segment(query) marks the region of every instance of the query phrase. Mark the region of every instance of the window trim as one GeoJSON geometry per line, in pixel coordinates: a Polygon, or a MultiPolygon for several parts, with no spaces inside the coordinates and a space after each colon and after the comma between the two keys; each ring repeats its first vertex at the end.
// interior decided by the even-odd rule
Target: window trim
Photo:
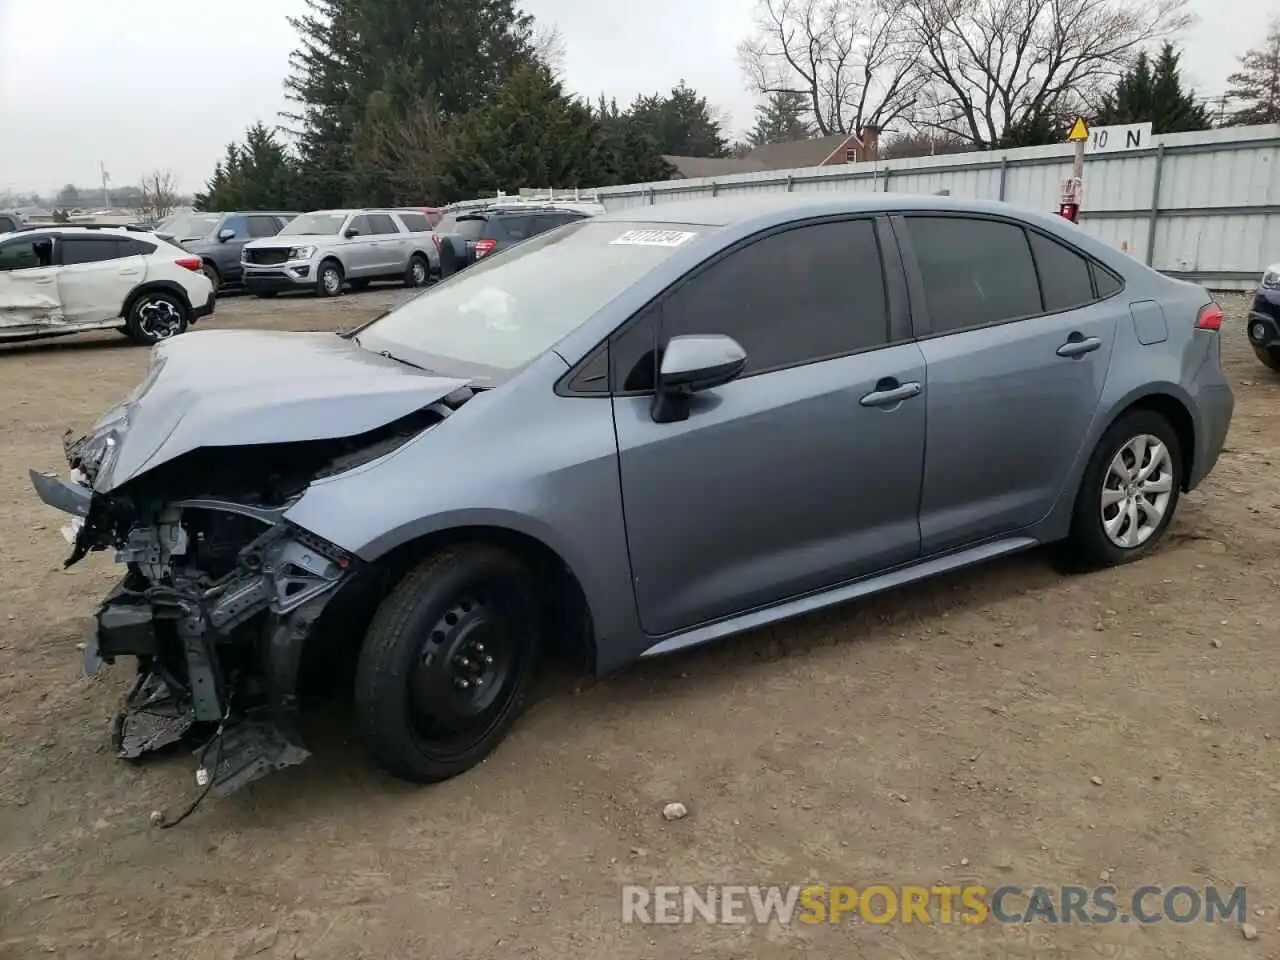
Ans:
{"type": "Polygon", "coordinates": [[[890,218],[906,270],[911,304],[912,325],[916,341],[923,341],[1047,317],[1051,317],[1094,306],[1121,294],[1126,288],[1125,278],[1069,242],[1033,224],[1011,217],[991,213],[948,210],[911,210],[895,212],[890,218]],[[995,321],[935,332],[925,296],[923,276],[907,230],[906,220],[910,218],[942,218],[990,221],[1021,228],[1036,275],[1037,288],[1041,307],[1039,312],[995,321]],[[1084,259],[1090,267],[1090,281],[1093,300],[1076,306],[1051,310],[1044,309],[1044,291],[1040,280],[1039,267],[1028,233],[1035,233],[1066,248],[1084,259]],[[1103,270],[1118,282],[1117,291],[1105,297],[1099,296],[1094,270],[1103,270]]]}
{"type": "Polygon", "coordinates": [[[682,275],[637,309],[596,344],[555,383],[554,392],[559,396],[588,398],[653,396],[653,390],[627,391],[614,389],[612,356],[608,360],[609,389],[606,393],[574,391],[573,380],[604,351],[610,352],[614,341],[651,317],[657,317],[658,330],[662,329],[661,312],[666,301],[686,285],[730,256],[750,246],[776,235],[807,227],[839,222],[870,221],[880,257],[882,278],[885,291],[886,341],[879,345],[752,370],[735,381],[885,349],[911,340],[909,304],[900,285],[905,277],[898,247],[889,244],[888,217],[882,212],[859,212],[811,217],[766,227],[718,251],[682,275]]]}

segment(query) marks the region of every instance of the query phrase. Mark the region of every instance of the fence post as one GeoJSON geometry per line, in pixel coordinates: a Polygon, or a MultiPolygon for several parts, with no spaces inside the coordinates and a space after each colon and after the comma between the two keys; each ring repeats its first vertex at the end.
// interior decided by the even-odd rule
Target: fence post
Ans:
{"type": "Polygon", "coordinates": [[[1145,256],[1145,264],[1153,267],[1154,259],[1154,248],[1156,239],[1159,216],[1159,206],[1165,146],[1162,142],[1157,148],[1153,181],[1153,189],[1149,216],[1147,242],[1145,256]]]}
{"type": "Polygon", "coordinates": [[[651,187],[648,191],[649,205],[655,205],[655,189],[651,187]]]}
{"type": "Polygon", "coordinates": [[[711,184],[711,197],[716,197],[718,193],[718,183],[714,181],[711,184]]]}
{"type": "Polygon", "coordinates": [[[794,186],[794,177],[789,175],[786,181],[786,192],[793,192],[794,186]]]}
{"type": "Polygon", "coordinates": [[[889,185],[892,172],[890,168],[884,168],[883,187],[883,192],[887,193],[890,192],[889,185]]]}
{"type": "Polygon", "coordinates": [[[997,200],[1004,203],[1006,196],[1007,178],[1009,163],[1007,154],[1001,157],[999,172],[999,183],[997,200]]]}

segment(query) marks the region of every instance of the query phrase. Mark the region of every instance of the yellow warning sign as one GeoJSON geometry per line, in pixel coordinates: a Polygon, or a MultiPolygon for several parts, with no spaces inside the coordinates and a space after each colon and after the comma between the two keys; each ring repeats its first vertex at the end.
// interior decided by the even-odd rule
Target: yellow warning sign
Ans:
{"type": "Polygon", "coordinates": [[[1085,121],[1082,117],[1076,117],[1071,126],[1067,138],[1068,142],[1086,141],[1089,137],[1089,132],[1088,127],[1085,121]]]}

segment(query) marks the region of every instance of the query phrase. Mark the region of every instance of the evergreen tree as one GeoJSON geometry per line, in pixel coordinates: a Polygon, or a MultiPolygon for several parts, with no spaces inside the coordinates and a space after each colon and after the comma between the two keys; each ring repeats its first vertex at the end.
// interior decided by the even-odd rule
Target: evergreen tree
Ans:
{"type": "Polygon", "coordinates": [[[197,194],[194,199],[196,210],[221,211],[237,209],[288,209],[297,207],[299,179],[297,162],[278,139],[275,133],[259,122],[248,128],[243,143],[227,145],[224,159],[217,164],[204,192],[197,194]]]}
{"type": "Polygon", "coordinates": [[[1183,88],[1180,70],[1180,54],[1171,43],[1165,42],[1154,65],[1144,51],[1140,53],[1131,68],[1120,77],[1114,89],[1103,98],[1095,118],[1098,124],[1122,124],[1151,122],[1155,134],[1184,132],[1208,129],[1211,125],[1209,114],[1192,91],[1183,88]]]}
{"type": "Polygon", "coordinates": [[[699,95],[682,80],[667,96],[655,95],[637,97],[628,112],[632,118],[648,136],[660,154],[695,157],[725,157],[728,153],[729,145],[706,98],[699,95]]]}
{"type": "Polygon", "coordinates": [[[597,186],[657,181],[669,179],[674,169],[663,159],[652,137],[630,113],[621,111],[615,99],[607,101],[601,96],[593,113],[604,134],[607,146],[607,178],[597,186]]]}
{"type": "Polygon", "coordinates": [[[566,95],[550,70],[542,64],[532,63],[519,67],[490,103],[471,113],[461,121],[439,180],[438,198],[446,202],[489,195],[499,190],[513,193],[524,187],[598,186],[609,178],[609,140],[589,106],[566,95]]]}
{"type": "Polygon", "coordinates": [[[753,147],[772,143],[805,140],[814,136],[814,128],[806,118],[808,112],[804,95],[790,92],[775,92],[770,95],[765,103],[756,106],[756,123],[747,136],[748,143],[753,147]]]}
{"type": "Polygon", "coordinates": [[[1244,102],[1245,106],[1235,114],[1234,121],[1241,124],[1257,124],[1280,123],[1280,20],[1271,24],[1263,46],[1248,51],[1239,58],[1240,69],[1228,78],[1227,97],[1244,102]]]}

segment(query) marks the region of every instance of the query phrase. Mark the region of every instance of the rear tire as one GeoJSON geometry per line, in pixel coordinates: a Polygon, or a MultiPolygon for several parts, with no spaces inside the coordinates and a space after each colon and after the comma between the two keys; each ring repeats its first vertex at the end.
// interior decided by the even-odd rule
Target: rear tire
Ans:
{"type": "Polygon", "coordinates": [[[208,261],[204,261],[201,269],[212,285],[214,294],[217,294],[222,284],[222,279],[220,274],[215,265],[208,261]]]}
{"type": "Polygon", "coordinates": [[[1183,472],[1183,455],[1176,431],[1162,415],[1151,410],[1137,409],[1123,415],[1103,434],[1085,469],[1075,502],[1071,530],[1065,545],[1070,566],[1080,569],[1099,569],[1131,562],[1151,553],[1164,537],[1177,509],[1183,472]]]}
{"type": "Polygon", "coordinates": [[[506,735],[522,709],[533,679],[541,637],[540,603],[529,573],[515,557],[490,545],[476,544],[448,548],[425,559],[400,582],[376,611],[361,650],[354,684],[358,721],[367,749],[381,766],[400,779],[421,783],[437,782],[457,775],[480,763],[506,735]]]}
{"type": "Polygon", "coordinates": [[[420,254],[415,253],[411,257],[407,266],[404,280],[405,286],[413,288],[420,287],[427,285],[430,275],[430,267],[428,259],[420,254]]]}
{"type": "Polygon", "coordinates": [[[342,266],[335,260],[325,260],[319,266],[317,271],[316,288],[317,297],[331,297],[338,296],[342,291],[345,278],[342,266]]]}
{"type": "Polygon", "coordinates": [[[176,295],[165,291],[147,291],[137,296],[131,304],[126,317],[126,329],[129,337],[141,345],[150,346],[185,332],[189,323],[189,309],[176,295]]]}
{"type": "Polygon", "coordinates": [[[1270,369],[1274,371],[1280,372],[1280,349],[1273,347],[1264,347],[1254,346],[1253,349],[1258,360],[1270,369]]]}

